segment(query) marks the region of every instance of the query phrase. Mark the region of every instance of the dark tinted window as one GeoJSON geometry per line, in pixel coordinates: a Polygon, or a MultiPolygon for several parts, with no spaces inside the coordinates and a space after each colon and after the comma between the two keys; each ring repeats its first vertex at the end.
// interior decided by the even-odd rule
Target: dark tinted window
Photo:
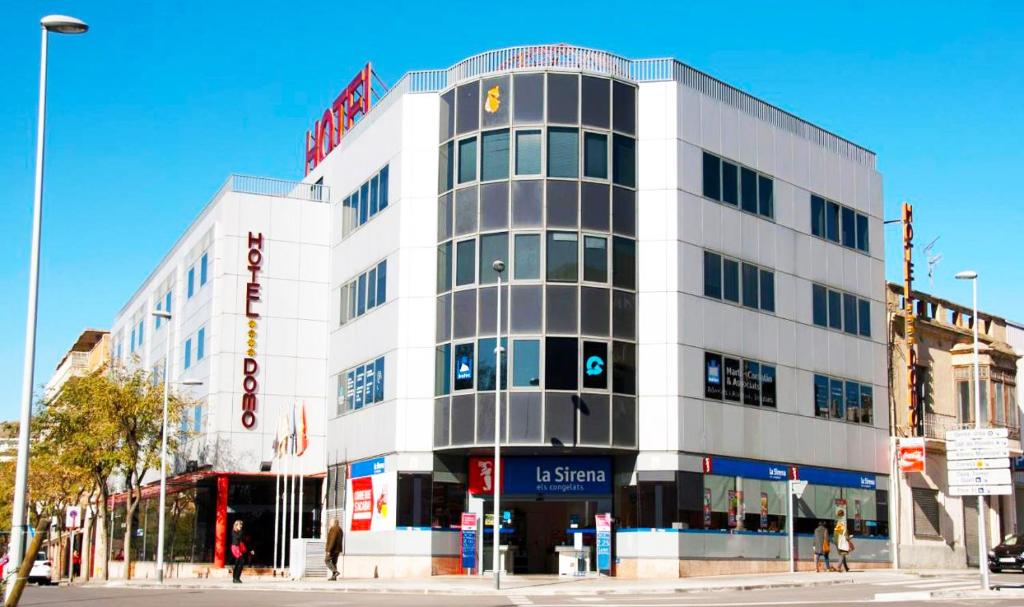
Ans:
{"type": "Polygon", "coordinates": [[[723,298],[735,303],[739,303],[739,263],[729,259],[723,259],[723,298]]]}
{"type": "Polygon", "coordinates": [[[562,128],[550,127],[548,131],[548,148],[547,165],[549,177],[573,178],[578,177],[579,168],[578,129],[570,128],[562,128]]]}
{"type": "Polygon", "coordinates": [[[540,383],[539,361],[540,357],[540,340],[530,339],[528,340],[513,340],[513,386],[520,387],[538,387],[540,383]]]}
{"type": "Polygon", "coordinates": [[[456,246],[457,251],[456,282],[457,286],[472,284],[475,280],[475,261],[476,243],[475,239],[458,242],[456,246]]]}
{"type": "Polygon", "coordinates": [[[757,183],[757,174],[753,171],[744,167],[741,170],[741,206],[743,210],[752,213],[758,213],[757,183]]]}
{"type": "Polygon", "coordinates": [[[449,190],[453,187],[454,171],[454,142],[449,142],[439,147],[438,182],[438,187],[439,193],[449,190]]]}
{"type": "Polygon", "coordinates": [[[759,178],[758,194],[759,200],[759,213],[764,216],[770,218],[774,216],[773,182],[771,178],[761,175],[759,178]]]}
{"type": "Polygon", "coordinates": [[[457,133],[460,134],[472,131],[477,130],[479,125],[479,82],[472,82],[457,88],[457,133]]]}
{"type": "Polygon", "coordinates": [[[541,131],[537,130],[521,130],[516,132],[515,171],[515,175],[539,175],[541,172],[541,131]]]}
{"type": "Polygon", "coordinates": [[[591,282],[607,282],[607,261],[608,257],[607,252],[607,239],[602,237],[588,236],[584,236],[584,246],[583,250],[584,268],[584,280],[591,282]]]}
{"type": "Polygon", "coordinates": [[[828,377],[821,375],[814,375],[814,394],[815,416],[827,418],[829,414],[828,394],[829,388],[829,381],[828,377]]]}
{"type": "Polygon", "coordinates": [[[576,282],[578,274],[578,250],[577,241],[578,237],[576,233],[558,232],[547,232],[547,281],[561,281],[576,282]]]}
{"type": "Polygon", "coordinates": [[[856,244],[855,214],[853,210],[845,207],[841,209],[842,225],[842,245],[853,248],[856,244]]]}
{"type": "Polygon", "coordinates": [[[548,227],[576,228],[578,224],[578,181],[547,180],[546,184],[547,190],[547,223],[548,227]]]}
{"type": "Polygon", "coordinates": [[[711,198],[717,200],[721,200],[721,162],[719,158],[704,151],[703,156],[703,193],[705,197],[711,198]]]}
{"type": "Polygon", "coordinates": [[[440,96],[440,124],[439,137],[440,141],[444,141],[453,137],[455,122],[454,118],[455,114],[455,91],[451,90],[440,96]]]}
{"type": "Polygon", "coordinates": [[[542,194],[543,180],[512,180],[512,226],[517,227],[525,227],[540,226],[542,222],[542,194]]]}
{"type": "Polygon", "coordinates": [[[742,377],[741,362],[739,359],[723,357],[723,376],[724,380],[723,387],[723,397],[727,400],[735,402],[740,402],[741,397],[742,377]]]}
{"type": "Polygon", "coordinates": [[[722,268],[721,257],[717,254],[709,252],[704,252],[704,295],[718,299],[722,298],[722,268]]]}
{"type": "Polygon", "coordinates": [[[813,324],[824,327],[828,325],[827,290],[822,286],[816,284],[812,286],[812,308],[813,324]]]}
{"type": "Polygon", "coordinates": [[[768,407],[776,407],[776,386],[775,382],[776,374],[776,370],[774,366],[761,364],[761,406],[768,407]]]}
{"type": "Polygon", "coordinates": [[[563,390],[576,390],[578,386],[577,374],[578,348],[578,342],[576,338],[558,337],[546,337],[545,368],[545,385],[546,389],[563,390]]]}
{"type": "MultiPolygon", "coordinates": [[[[497,279],[497,274],[493,268],[493,261],[502,260],[507,266],[509,261],[508,252],[508,233],[503,233],[481,235],[480,240],[479,273],[479,280],[480,284],[496,283],[497,279]]],[[[508,274],[502,274],[503,282],[507,280],[508,274]]]]}
{"type": "Polygon", "coordinates": [[[544,74],[516,74],[514,78],[514,122],[519,123],[537,123],[543,121],[544,74]]]}
{"type": "Polygon", "coordinates": [[[858,331],[857,320],[857,298],[849,294],[843,294],[844,331],[855,335],[858,331]]]}
{"type": "Polygon", "coordinates": [[[742,293],[743,305],[749,307],[758,308],[758,295],[759,277],[757,267],[743,262],[742,267],[742,293]]]}
{"type": "Polygon", "coordinates": [[[452,285],[452,243],[449,241],[438,246],[437,257],[437,292],[440,293],[450,290],[452,285]]]}
{"type": "Polygon", "coordinates": [[[609,126],[610,104],[610,89],[608,80],[589,76],[582,76],[582,121],[584,125],[606,128],[609,126]]]}
{"type": "Polygon", "coordinates": [[[738,197],[738,168],[736,165],[726,161],[722,161],[722,201],[736,206],[739,202],[738,197]]]}
{"type": "MultiPolygon", "coordinates": [[[[477,390],[484,391],[495,389],[496,377],[496,338],[485,338],[478,341],[477,370],[477,390]]],[[[503,350],[501,358],[501,389],[506,389],[508,373],[507,368],[507,338],[503,337],[501,341],[503,350]]],[[[490,430],[493,434],[493,422],[490,430]]]]}
{"type": "Polygon", "coordinates": [[[516,279],[535,279],[539,278],[540,251],[540,236],[536,234],[517,234],[515,237],[515,257],[514,270],[516,279]]]}
{"type": "Polygon", "coordinates": [[[583,341],[583,388],[607,389],[608,366],[607,351],[608,347],[606,342],[601,342],[583,341]]]}
{"type": "Polygon", "coordinates": [[[636,191],[614,186],[612,198],[612,229],[615,233],[630,236],[635,236],[636,230],[636,191]]]}
{"type": "Polygon", "coordinates": [[[578,76],[571,74],[548,74],[548,92],[547,99],[548,107],[547,122],[552,123],[561,123],[574,124],[578,123],[578,76]]]}
{"type": "Polygon", "coordinates": [[[869,249],[868,222],[868,217],[861,214],[857,214],[856,221],[856,248],[867,253],[869,249]]]}
{"type": "Polygon", "coordinates": [[[499,182],[483,184],[480,188],[480,230],[506,229],[508,225],[508,192],[509,184],[507,180],[499,182]]]}
{"type": "Polygon", "coordinates": [[[841,294],[835,291],[829,290],[828,293],[829,320],[829,327],[836,329],[842,329],[842,311],[841,294]]]}
{"type": "Polygon", "coordinates": [[[475,137],[472,137],[459,141],[458,146],[459,157],[458,158],[458,182],[463,183],[475,180],[477,177],[477,159],[476,155],[477,147],[477,141],[475,137]]]}
{"type": "Polygon", "coordinates": [[[826,237],[831,240],[839,243],[839,222],[840,208],[838,204],[831,202],[826,202],[826,237]]]}
{"type": "Polygon", "coordinates": [[[635,140],[631,137],[615,134],[613,137],[613,183],[630,187],[635,187],[636,177],[636,161],[635,140]]]}
{"type": "Polygon", "coordinates": [[[630,289],[636,289],[636,245],[634,240],[615,236],[613,239],[613,283],[615,287],[630,289]]]}
{"type": "Polygon", "coordinates": [[[814,236],[825,237],[826,233],[825,222],[825,200],[815,195],[811,195],[811,231],[814,236]]]}
{"type": "Polygon", "coordinates": [[[743,360],[743,401],[745,405],[760,406],[760,364],[753,361],[743,360]]]}
{"type": "Polygon", "coordinates": [[[607,337],[609,334],[609,290],[591,287],[582,287],[581,298],[581,334],[607,337]]]}
{"type": "Polygon", "coordinates": [[[446,240],[452,236],[453,222],[453,198],[451,192],[438,198],[438,226],[437,235],[438,241],[446,240]]]}
{"type": "Polygon", "coordinates": [[[609,186],[601,183],[581,182],[581,223],[583,228],[601,231],[609,231],[609,186]]]}
{"type": "Polygon", "coordinates": [[[474,345],[471,343],[455,345],[454,366],[454,390],[467,390],[473,388],[473,382],[475,365],[474,356],[474,345]]]}
{"type": "Polygon", "coordinates": [[[861,298],[858,302],[859,334],[866,337],[870,337],[871,333],[870,312],[870,302],[861,298]]]}
{"type": "Polygon", "coordinates": [[[584,135],[584,177],[603,179],[607,179],[608,175],[608,162],[607,135],[587,132],[584,135]]]}
{"type": "Polygon", "coordinates": [[[616,341],[613,344],[613,392],[625,394],[636,394],[636,346],[632,343],[616,341]]]}
{"type": "Polygon", "coordinates": [[[507,179],[509,174],[509,130],[501,130],[482,133],[481,180],[507,179]]]}
{"type": "Polygon", "coordinates": [[[774,283],[774,273],[770,271],[760,270],[760,308],[766,311],[775,312],[774,283]]]}
{"type": "Polygon", "coordinates": [[[577,286],[548,285],[546,289],[546,332],[551,333],[573,334],[578,333],[578,305],[577,286]]]}
{"type": "Polygon", "coordinates": [[[636,339],[636,294],[619,290],[614,290],[612,296],[612,308],[613,328],[612,333],[613,337],[620,339],[636,339]]]}
{"type": "Polygon", "coordinates": [[[631,135],[635,133],[635,121],[636,89],[629,85],[617,81],[613,81],[613,130],[624,132],[631,135]]]}

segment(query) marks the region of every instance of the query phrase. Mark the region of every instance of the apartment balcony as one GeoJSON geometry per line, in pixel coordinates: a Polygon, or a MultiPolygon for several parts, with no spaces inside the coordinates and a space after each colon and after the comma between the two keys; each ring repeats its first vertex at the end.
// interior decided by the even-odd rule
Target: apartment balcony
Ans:
{"type": "MultiPolygon", "coordinates": [[[[945,441],[946,432],[953,430],[968,429],[976,428],[974,422],[962,422],[958,416],[935,413],[926,413],[924,419],[924,429],[923,436],[931,440],[945,441]]],[[[994,421],[983,422],[982,426],[988,428],[1007,428],[1011,451],[1021,451],[1020,438],[1020,427],[994,421]]]]}

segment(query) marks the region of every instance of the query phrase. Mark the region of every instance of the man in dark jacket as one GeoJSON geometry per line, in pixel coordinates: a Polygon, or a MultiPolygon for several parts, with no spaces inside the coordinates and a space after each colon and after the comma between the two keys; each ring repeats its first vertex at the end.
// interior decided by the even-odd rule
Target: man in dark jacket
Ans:
{"type": "Polygon", "coordinates": [[[331,519],[329,525],[325,546],[325,563],[331,574],[329,580],[332,581],[336,580],[338,576],[337,563],[338,557],[342,550],[343,534],[337,519],[331,519]]]}

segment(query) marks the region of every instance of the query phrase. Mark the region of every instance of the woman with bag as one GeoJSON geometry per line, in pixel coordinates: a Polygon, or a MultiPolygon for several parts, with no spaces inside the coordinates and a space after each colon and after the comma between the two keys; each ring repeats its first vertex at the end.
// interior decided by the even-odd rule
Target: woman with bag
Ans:
{"type": "Polygon", "coordinates": [[[854,550],[854,545],[852,539],[848,531],[844,529],[842,533],[837,534],[836,542],[836,546],[841,558],[840,562],[837,567],[837,570],[849,572],[850,570],[847,561],[848,554],[854,550]]]}
{"type": "Polygon", "coordinates": [[[233,525],[231,541],[231,552],[234,559],[233,574],[233,583],[242,583],[240,578],[242,571],[245,557],[247,553],[247,548],[243,540],[243,521],[237,520],[233,525]]]}

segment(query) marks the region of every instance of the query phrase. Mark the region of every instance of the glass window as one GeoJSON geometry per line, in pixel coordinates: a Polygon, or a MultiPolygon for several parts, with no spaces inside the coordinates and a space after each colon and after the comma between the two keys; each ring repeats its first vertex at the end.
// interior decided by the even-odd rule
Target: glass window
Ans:
{"type": "Polygon", "coordinates": [[[608,345],[604,342],[583,341],[583,388],[588,389],[607,389],[607,355],[608,345]]]}
{"type": "Polygon", "coordinates": [[[545,388],[555,390],[578,390],[577,368],[578,362],[578,342],[576,338],[558,337],[547,337],[546,341],[545,364],[545,388]]]}
{"type": "Polygon", "coordinates": [[[506,128],[502,130],[492,131],[483,133],[481,137],[482,156],[481,167],[481,180],[488,180],[507,179],[509,174],[509,132],[506,128]]]}
{"type": "Polygon", "coordinates": [[[370,270],[367,276],[367,309],[371,309],[377,305],[376,294],[376,268],[370,270]]]}
{"type": "Polygon", "coordinates": [[[760,270],[760,308],[765,311],[771,312],[775,312],[774,289],[774,273],[766,270],[760,270]]]}
{"type": "Polygon", "coordinates": [[[729,259],[723,258],[723,295],[724,299],[738,304],[740,300],[739,291],[740,293],[739,280],[739,262],[729,259]]]}
{"type": "Polygon", "coordinates": [[[452,283],[452,243],[449,241],[437,246],[437,292],[442,293],[451,289],[452,283]]]}
{"type": "Polygon", "coordinates": [[[205,328],[200,328],[197,333],[196,344],[196,360],[198,361],[203,359],[205,355],[205,328]]]}
{"type": "Polygon", "coordinates": [[[621,339],[636,339],[636,294],[615,289],[612,293],[612,299],[613,337],[621,339]]]}
{"type": "Polygon", "coordinates": [[[457,120],[456,129],[458,134],[478,130],[479,120],[479,81],[475,81],[461,86],[456,89],[457,101],[456,111],[457,113],[457,120]]]}
{"type": "Polygon", "coordinates": [[[840,208],[838,204],[831,202],[827,202],[826,207],[826,237],[835,242],[839,242],[839,224],[840,208]]]}
{"type": "Polygon", "coordinates": [[[379,174],[379,208],[382,212],[388,205],[389,201],[389,165],[385,165],[381,170],[379,174]]]}
{"type": "Polygon", "coordinates": [[[859,332],[860,336],[870,337],[871,333],[870,318],[870,302],[861,298],[858,302],[859,332]]]}
{"type": "Polygon", "coordinates": [[[378,357],[374,363],[375,369],[376,369],[374,387],[374,402],[382,402],[384,399],[384,357],[378,357]]]}
{"type": "Polygon", "coordinates": [[[576,233],[560,232],[547,232],[547,280],[555,281],[576,282],[578,275],[578,237],[576,233]]]}
{"type": "Polygon", "coordinates": [[[839,330],[842,330],[842,299],[841,294],[835,291],[829,290],[828,295],[829,321],[829,327],[839,330]]]}
{"type": "Polygon", "coordinates": [[[581,187],[581,224],[584,229],[603,231],[609,231],[609,186],[605,184],[589,182],[582,182],[581,187]]]}
{"type": "Polygon", "coordinates": [[[168,291],[165,295],[164,310],[170,313],[172,310],[172,292],[168,291]]]}
{"type": "Polygon", "coordinates": [[[192,347],[191,349],[192,342],[191,338],[186,339],[184,349],[184,368],[189,369],[191,365],[191,357],[192,347]]]}
{"type": "Polygon", "coordinates": [[[581,307],[580,314],[581,333],[585,335],[593,335],[607,337],[609,333],[610,310],[609,303],[609,291],[605,289],[589,287],[582,287],[580,298],[581,307]]]}
{"type": "Polygon", "coordinates": [[[540,351],[540,341],[536,339],[513,340],[513,387],[540,387],[539,365],[540,351]]]}
{"type": "Polygon", "coordinates": [[[588,236],[584,236],[584,248],[583,252],[584,268],[584,280],[591,282],[607,282],[607,239],[602,237],[588,236]]]}
{"type": "Polygon", "coordinates": [[[828,323],[827,289],[815,283],[812,287],[812,308],[813,324],[823,327],[827,327],[828,323]]]}
{"type": "Polygon", "coordinates": [[[740,182],[741,208],[745,211],[752,213],[758,213],[757,180],[757,174],[752,170],[742,166],[740,173],[740,182]]]}
{"type": "Polygon", "coordinates": [[[763,216],[770,218],[774,217],[773,181],[770,177],[760,175],[758,179],[758,188],[759,208],[758,212],[763,216]]]}
{"type": "Polygon", "coordinates": [[[607,179],[608,175],[608,163],[607,136],[602,134],[587,132],[584,133],[584,177],[603,179],[607,179]]]}
{"type": "Polygon", "coordinates": [[[811,204],[811,233],[816,236],[824,238],[826,236],[825,203],[824,199],[812,194],[810,198],[811,204]]]}
{"type": "Polygon", "coordinates": [[[612,349],[613,370],[612,381],[613,391],[617,393],[636,395],[636,345],[628,342],[614,341],[612,349]]]}
{"type": "Polygon", "coordinates": [[[515,180],[511,182],[512,192],[512,226],[517,227],[534,227],[542,225],[542,200],[543,194],[542,189],[544,182],[540,180],[515,180]]]}
{"type": "Polygon", "coordinates": [[[373,216],[379,211],[379,175],[374,175],[370,181],[370,215],[373,216]]]}
{"type": "Polygon", "coordinates": [[[721,256],[717,254],[705,251],[704,254],[704,295],[718,299],[722,298],[722,263],[721,256]]]}
{"type": "Polygon", "coordinates": [[[398,473],[397,478],[397,506],[396,523],[399,528],[405,527],[424,528],[431,526],[432,475],[428,473],[398,473]]]}
{"type": "Polygon", "coordinates": [[[613,181],[616,185],[620,185],[630,187],[635,187],[636,183],[636,147],[635,139],[623,135],[613,134],[613,181]]]}
{"type": "Polygon", "coordinates": [[[477,142],[475,137],[460,140],[458,145],[459,149],[458,166],[459,164],[458,183],[464,183],[476,180],[477,176],[477,161],[476,156],[477,142]]]}
{"type": "Polygon", "coordinates": [[[548,74],[547,119],[548,123],[561,123],[574,124],[578,123],[578,101],[579,93],[578,76],[574,74],[553,74],[548,74]]]}
{"type": "Polygon", "coordinates": [[[194,295],[194,283],[195,273],[194,266],[189,268],[187,276],[187,297],[190,298],[194,295]]]}
{"type": "Polygon", "coordinates": [[[509,201],[509,183],[504,181],[485,183],[480,188],[480,231],[487,231],[497,229],[507,229],[508,225],[509,201]]]}
{"type": "Polygon", "coordinates": [[[830,379],[830,412],[832,418],[840,420],[845,419],[844,385],[842,380],[834,379],[830,379]]]}
{"type": "Polygon", "coordinates": [[[855,214],[853,210],[846,207],[842,207],[841,212],[842,223],[841,230],[841,235],[842,245],[851,248],[855,247],[856,243],[855,214]]]}
{"type": "Polygon", "coordinates": [[[514,79],[514,122],[519,123],[535,123],[543,121],[544,111],[543,105],[544,93],[544,74],[515,74],[514,79]]]}
{"type": "Polygon", "coordinates": [[[721,200],[721,162],[719,158],[704,151],[703,156],[703,193],[705,197],[717,200],[721,200]]]}
{"type": "Polygon", "coordinates": [[[636,192],[622,187],[614,187],[612,197],[612,228],[614,233],[632,237],[636,235],[636,192]]]}
{"type": "Polygon", "coordinates": [[[760,363],[748,360],[743,360],[743,401],[745,405],[760,406],[760,363]]]}
{"type": "Polygon", "coordinates": [[[578,206],[578,181],[546,180],[547,196],[546,200],[547,222],[547,227],[574,228],[578,227],[578,217],[579,213],[578,206]]]}
{"type": "Polygon", "coordinates": [[[776,386],[775,382],[776,376],[776,370],[774,366],[761,364],[761,376],[760,380],[761,388],[761,406],[766,407],[776,407],[776,386]]]}
{"type": "Polygon", "coordinates": [[[475,281],[475,240],[465,240],[456,244],[457,254],[456,279],[456,286],[471,284],[475,281]]]}
{"type": "MultiPolygon", "coordinates": [[[[497,260],[502,260],[508,266],[508,233],[500,233],[496,234],[489,234],[480,236],[480,261],[479,284],[490,284],[497,282],[497,273],[493,268],[493,262],[497,260]]],[[[507,274],[503,274],[503,278],[507,280],[507,274]]]]}
{"type": "Polygon", "coordinates": [[[861,423],[868,424],[873,424],[873,389],[871,386],[861,385],[861,423]]]}
{"type": "Polygon", "coordinates": [[[435,348],[435,396],[446,395],[450,393],[451,385],[451,348],[450,344],[444,344],[435,348]]]}
{"type": "Polygon", "coordinates": [[[757,308],[759,297],[758,291],[759,277],[757,267],[743,262],[742,267],[742,295],[743,305],[747,307],[757,308]]]}
{"type": "Polygon", "coordinates": [[[535,234],[517,234],[515,237],[515,246],[514,275],[515,279],[522,279],[526,280],[539,278],[540,252],[539,235],[535,234]]]}
{"type": "Polygon", "coordinates": [[[548,131],[547,173],[549,177],[574,178],[578,177],[579,171],[579,158],[578,129],[570,128],[560,128],[550,127],[548,131]]]}
{"type": "Polygon", "coordinates": [[[716,400],[722,400],[722,355],[710,353],[705,353],[705,383],[704,392],[705,398],[716,400]]]}
{"type": "Polygon", "coordinates": [[[449,142],[439,146],[438,181],[438,190],[440,194],[451,189],[453,185],[454,167],[454,159],[453,142],[449,142]]]}
{"type": "Polygon", "coordinates": [[[847,412],[846,420],[857,424],[860,420],[860,387],[858,383],[850,381],[845,381],[846,414],[847,412]]]}
{"type": "Polygon", "coordinates": [[[869,250],[868,216],[857,214],[856,219],[856,248],[867,253],[869,250]]]}
{"type": "Polygon", "coordinates": [[[453,89],[440,96],[440,122],[439,137],[441,141],[449,139],[454,135],[455,118],[455,99],[454,101],[455,91],[453,89]]]}
{"type": "Polygon", "coordinates": [[[208,275],[208,254],[204,253],[201,257],[200,262],[200,286],[205,285],[207,281],[208,275]]]}
{"type": "Polygon", "coordinates": [[[541,130],[522,130],[515,133],[516,140],[515,171],[515,175],[539,175],[541,172],[541,130]]]}
{"type": "MultiPolygon", "coordinates": [[[[496,357],[495,349],[496,339],[492,338],[479,339],[477,363],[477,391],[494,391],[496,382],[496,367],[495,363],[496,357]]],[[[503,337],[501,341],[502,346],[501,367],[501,389],[507,389],[507,338],[503,337]]]]}
{"type": "Polygon", "coordinates": [[[613,285],[620,288],[631,289],[636,289],[636,244],[634,240],[616,236],[613,239],[613,285]]]}
{"type": "Polygon", "coordinates": [[[613,129],[622,132],[629,134],[635,134],[636,114],[636,88],[628,84],[613,80],[613,129]]]}
{"type": "Polygon", "coordinates": [[[512,331],[516,333],[536,333],[542,330],[542,306],[543,296],[542,287],[538,285],[518,285],[513,287],[511,295],[512,303],[510,310],[512,331]]]}
{"type": "Polygon", "coordinates": [[[732,163],[722,160],[722,201],[734,205],[738,204],[738,166],[732,163]]]}
{"type": "Polygon", "coordinates": [[[546,289],[545,308],[546,332],[550,334],[578,334],[578,316],[579,312],[578,297],[578,291],[575,285],[568,286],[564,285],[548,285],[546,289]]]}
{"type": "Polygon", "coordinates": [[[844,327],[844,332],[852,334],[857,334],[858,330],[857,315],[857,298],[849,294],[843,294],[843,305],[844,327]]]}
{"type": "Polygon", "coordinates": [[[829,378],[822,375],[814,375],[814,392],[815,416],[825,418],[829,418],[829,378]]]}
{"type": "Polygon", "coordinates": [[[466,390],[473,389],[474,380],[474,344],[471,343],[455,344],[455,353],[454,357],[455,363],[454,390],[466,390]]]}
{"type": "Polygon", "coordinates": [[[364,183],[359,190],[359,224],[362,225],[369,219],[369,188],[368,183],[364,183]]]}
{"type": "Polygon", "coordinates": [[[585,75],[582,78],[582,121],[585,125],[608,129],[610,120],[610,95],[609,80],[585,75]]]}
{"type": "Polygon", "coordinates": [[[361,315],[365,313],[366,309],[366,274],[361,274],[357,280],[357,305],[356,316],[361,315]]]}
{"type": "Polygon", "coordinates": [[[386,260],[380,261],[377,266],[377,304],[380,305],[386,302],[386,285],[387,283],[386,260]]]}
{"type": "Polygon", "coordinates": [[[509,108],[511,100],[508,75],[484,80],[482,94],[482,127],[506,126],[509,122],[509,108]]]}

